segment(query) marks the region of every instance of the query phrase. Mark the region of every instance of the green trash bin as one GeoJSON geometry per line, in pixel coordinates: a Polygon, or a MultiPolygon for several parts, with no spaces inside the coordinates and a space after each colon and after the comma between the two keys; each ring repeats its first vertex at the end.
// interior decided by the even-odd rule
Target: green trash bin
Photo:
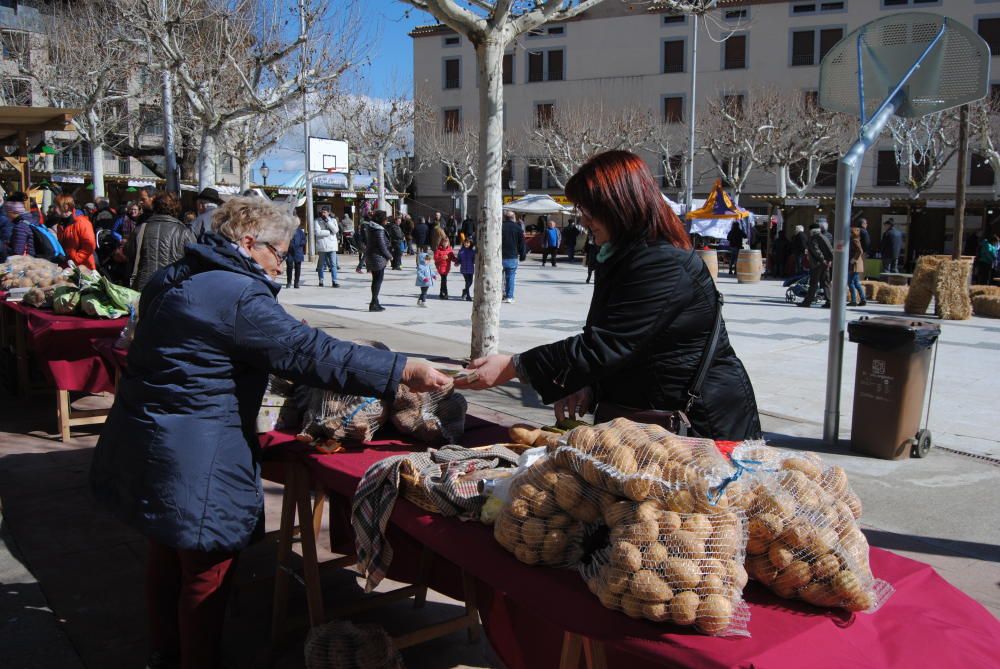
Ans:
{"type": "Polygon", "coordinates": [[[909,457],[915,446],[918,455],[924,455],[930,446],[930,434],[919,429],[930,371],[932,350],[940,334],[940,328],[937,324],[916,320],[887,317],[864,317],[848,324],[849,341],[859,344],[857,360],[850,450],[884,459],[901,459],[909,457]]]}

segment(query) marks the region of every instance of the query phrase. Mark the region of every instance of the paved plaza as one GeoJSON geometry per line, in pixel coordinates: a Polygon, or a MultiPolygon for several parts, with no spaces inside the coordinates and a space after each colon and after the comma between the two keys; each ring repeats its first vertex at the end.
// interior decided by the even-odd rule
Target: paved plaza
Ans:
{"type": "MultiPolygon", "coordinates": [[[[820,451],[825,459],[845,467],[866,508],[862,524],[870,543],[933,565],[942,576],[1000,617],[1000,455],[989,409],[1000,387],[997,322],[985,319],[943,324],[930,425],[939,448],[926,459],[891,462],[850,454],[845,443],[833,450],[820,443],[828,311],[787,306],[779,281],[742,285],[723,275],[719,284],[727,299],[725,315],[734,346],[746,364],[755,387],[768,439],[772,444],[820,451]]],[[[0,551],[0,578],[4,585],[0,608],[0,667],[140,667],[146,648],[142,586],[145,543],[142,537],[97,511],[86,478],[96,433],[78,430],[68,445],[55,440],[48,401],[0,404],[0,489],[4,497],[2,538],[11,552],[0,551]]],[[[315,286],[315,273],[306,271],[304,288],[282,291],[280,298],[291,313],[341,339],[380,339],[393,349],[428,359],[441,366],[458,366],[467,354],[471,304],[459,300],[461,276],[451,276],[451,301],[430,300],[427,309],[418,308],[409,257],[406,271],[388,272],[381,300],[387,312],[367,312],[369,276],[355,273],[353,261],[340,278],[341,288],[315,286]]],[[[503,306],[502,347],[511,353],[580,331],[592,291],[579,264],[541,269],[535,256],[520,267],[516,303],[503,306]]],[[[227,623],[227,658],[233,667],[265,666],[274,544],[266,541],[249,549],[240,560],[237,593],[227,623]]],[[[529,388],[517,383],[488,391],[468,394],[472,414],[509,423],[522,419],[549,424],[553,415],[529,388]]],[[[491,668],[500,666],[485,641],[471,645],[460,632],[405,652],[406,666],[439,669],[455,667],[491,668]]],[[[431,605],[417,613],[404,602],[366,617],[396,633],[455,614],[457,603],[436,595],[431,605]]],[[[327,597],[362,597],[357,580],[341,571],[324,577],[327,597]]],[[[845,345],[843,438],[848,438],[856,345],[845,345]]],[[[301,668],[301,634],[292,636],[276,667],[301,668]]],[[[281,487],[266,485],[267,530],[276,530],[281,487]]],[[[849,311],[849,319],[863,313],[901,314],[901,308],[874,305],[849,311]]],[[[304,612],[304,600],[297,595],[292,605],[304,612]]]]}

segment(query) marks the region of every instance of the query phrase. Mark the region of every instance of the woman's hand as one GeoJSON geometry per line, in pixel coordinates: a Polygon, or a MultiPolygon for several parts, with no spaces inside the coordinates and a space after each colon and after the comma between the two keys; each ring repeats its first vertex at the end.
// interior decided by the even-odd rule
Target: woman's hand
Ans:
{"type": "Polygon", "coordinates": [[[516,377],[516,371],[513,364],[512,356],[497,354],[473,360],[466,369],[469,373],[455,379],[455,387],[477,390],[482,390],[506,383],[516,377]]]}
{"type": "Polygon", "coordinates": [[[564,420],[574,420],[582,417],[593,409],[593,394],[590,387],[585,387],[580,390],[566,397],[556,401],[554,405],[554,412],[557,423],[564,420]]]}
{"type": "Polygon", "coordinates": [[[422,392],[444,391],[449,389],[453,383],[452,379],[447,375],[439,371],[426,363],[411,359],[407,359],[400,381],[413,391],[422,392]]]}

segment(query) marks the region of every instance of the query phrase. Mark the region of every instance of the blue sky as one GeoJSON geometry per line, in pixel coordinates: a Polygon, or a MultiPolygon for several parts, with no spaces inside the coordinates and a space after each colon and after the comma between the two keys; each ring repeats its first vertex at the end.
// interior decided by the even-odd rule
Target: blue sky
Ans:
{"type": "MultiPolygon", "coordinates": [[[[412,95],[412,43],[408,34],[413,27],[435,22],[431,16],[397,0],[364,0],[366,30],[374,37],[367,51],[369,63],[364,69],[364,92],[375,97],[385,97],[400,91],[412,95]]],[[[269,185],[281,185],[295,177],[303,160],[301,132],[297,130],[292,132],[286,144],[298,150],[275,150],[264,156],[262,161],[269,164],[269,185]]],[[[253,180],[258,181],[260,162],[253,166],[253,180]]],[[[312,135],[323,135],[321,131],[314,129],[312,135]]]]}

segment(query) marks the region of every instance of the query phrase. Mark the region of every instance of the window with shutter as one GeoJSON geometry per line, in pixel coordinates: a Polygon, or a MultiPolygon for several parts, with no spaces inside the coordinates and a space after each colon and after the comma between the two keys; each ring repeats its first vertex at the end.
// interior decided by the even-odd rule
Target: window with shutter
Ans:
{"type": "Polygon", "coordinates": [[[684,40],[668,40],[664,42],[663,51],[663,73],[679,73],[684,72],[684,40]]]}
{"type": "Polygon", "coordinates": [[[747,35],[733,35],[724,42],[724,69],[746,69],[747,65],[746,49],[747,49],[747,35]]]}
{"type": "Polygon", "coordinates": [[[544,53],[539,51],[528,52],[528,82],[539,82],[543,81],[544,71],[544,53]]]}

